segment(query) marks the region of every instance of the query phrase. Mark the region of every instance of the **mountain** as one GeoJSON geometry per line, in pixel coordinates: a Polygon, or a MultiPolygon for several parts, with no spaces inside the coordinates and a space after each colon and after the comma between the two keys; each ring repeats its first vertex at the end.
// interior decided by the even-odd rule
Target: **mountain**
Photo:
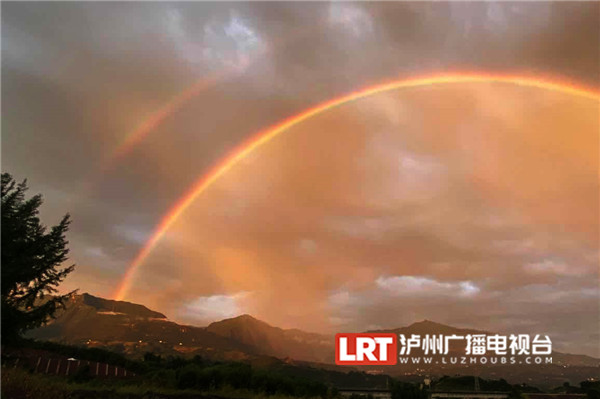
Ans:
{"type": "Polygon", "coordinates": [[[29,332],[28,337],[90,347],[104,347],[124,354],[137,355],[150,351],[160,354],[199,354],[210,357],[242,359],[255,353],[254,349],[237,341],[228,339],[199,327],[180,325],[168,320],[165,315],[151,310],[142,305],[104,299],[87,294],[73,296],[66,305],[66,310],[62,311],[47,325],[29,332]]]}
{"type": "MultiPolygon", "coordinates": [[[[408,337],[413,334],[422,336],[429,335],[440,335],[448,336],[452,335],[465,336],[469,334],[473,335],[478,334],[484,334],[491,335],[495,332],[464,328],[458,328],[442,324],[427,320],[414,323],[409,326],[393,329],[376,330],[368,331],[374,333],[388,333],[403,334],[408,337]]],[[[585,366],[596,367],[600,364],[600,360],[586,355],[567,354],[555,351],[552,351],[553,364],[575,366],[585,366]]],[[[459,343],[456,345],[450,345],[449,355],[457,355],[464,354],[465,342],[459,343]]],[[[417,350],[414,353],[422,356],[422,351],[417,350]]]]}
{"type": "MultiPolygon", "coordinates": [[[[67,308],[58,315],[57,319],[45,326],[30,332],[29,337],[91,347],[102,347],[132,356],[139,357],[148,352],[165,355],[198,355],[217,360],[240,360],[267,367],[280,362],[275,358],[282,359],[284,364],[323,369],[349,371],[354,369],[334,364],[334,340],[331,336],[272,326],[249,315],[244,315],[215,322],[205,327],[186,326],[169,321],[164,315],[137,304],[100,298],[87,294],[73,296],[67,304],[67,308]]],[[[417,363],[407,363],[377,368],[362,366],[356,368],[373,374],[385,372],[390,375],[420,382],[424,376],[471,375],[494,379],[503,378],[512,383],[526,383],[544,386],[555,386],[567,381],[575,384],[583,380],[600,375],[600,360],[588,356],[567,354],[554,351],[552,355],[552,364],[444,364],[435,360],[431,364],[417,363]]],[[[388,332],[407,335],[442,335],[493,334],[489,332],[450,326],[425,320],[404,327],[369,332],[388,332]]],[[[464,354],[464,343],[451,346],[448,356],[460,359],[464,354]]],[[[415,356],[423,356],[421,351],[413,350],[411,354],[415,356]]]]}
{"type": "MultiPolygon", "coordinates": [[[[483,378],[494,379],[502,378],[512,383],[527,383],[545,387],[559,386],[566,381],[574,383],[590,378],[596,378],[600,373],[600,360],[589,356],[569,354],[553,351],[550,356],[552,360],[552,364],[525,364],[524,356],[516,357],[515,364],[452,364],[449,359],[454,358],[461,362],[461,356],[465,356],[465,341],[456,341],[450,346],[445,365],[441,360],[441,356],[432,356],[431,364],[424,364],[423,359],[426,357],[421,349],[411,350],[411,356],[422,360],[417,364],[410,361],[405,364],[399,363],[386,369],[387,373],[394,376],[401,376],[418,380],[427,375],[435,376],[452,375],[475,375],[483,378]]],[[[418,335],[422,338],[426,335],[441,335],[448,336],[452,335],[465,336],[469,334],[496,334],[492,332],[465,328],[458,328],[430,321],[424,320],[402,328],[368,331],[374,333],[388,333],[403,334],[408,337],[414,334],[418,335]]],[[[360,367],[364,370],[368,370],[368,367],[360,367]]],[[[485,355],[490,358],[496,355],[485,355]]]]}
{"type": "Polygon", "coordinates": [[[450,335],[454,334],[458,335],[477,334],[489,334],[490,332],[468,329],[458,328],[427,320],[422,320],[424,321],[416,322],[406,327],[402,327],[394,329],[380,330],[373,330],[368,332],[384,332],[408,335],[415,334],[419,335],[434,334],[450,335]]]}
{"type": "Polygon", "coordinates": [[[292,329],[283,329],[272,326],[249,315],[245,315],[213,323],[206,327],[185,326],[170,321],[161,313],[153,311],[142,305],[105,299],[85,293],[81,295],[73,295],[67,304],[66,309],[57,314],[57,318],[45,326],[27,333],[30,338],[55,341],[69,344],[104,347],[119,352],[132,355],[139,355],[149,351],[159,354],[197,354],[211,358],[244,360],[254,356],[272,356],[283,359],[290,358],[301,361],[332,363],[334,358],[333,337],[292,329]]]}
{"type": "Polygon", "coordinates": [[[327,363],[334,361],[333,337],[314,333],[310,333],[295,329],[283,329],[272,326],[249,315],[243,315],[210,324],[205,330],[255,348],[260,353],[277,357],[289,357],[294,359],[327,363]]]}
{"type": "Polygon", "coordinates": [[[166,319],[165,315],[159,312],[153,311],[142,305],[123,301],[110,300],[93,296],[89,294],[85,293],[80,296],[74,296],[72,299],[75,303],[80,302],[95,309],[100,312],[110,312],[129,315],[134,317],[145,318],[166,319]]]}

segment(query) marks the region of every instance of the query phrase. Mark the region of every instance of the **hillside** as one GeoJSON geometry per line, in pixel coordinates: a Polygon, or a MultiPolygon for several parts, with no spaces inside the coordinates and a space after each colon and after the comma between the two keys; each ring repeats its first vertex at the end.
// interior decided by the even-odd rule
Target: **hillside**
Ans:
{"type": "MultiPolygon", "coordinates": [[[[423,360],[418,364],[411,363],[389,366],[386,372],[394,376],[403,376],[407,378],[417,380],[427,375],[439,376],[450,375],[456,376],[465,375],[474,375],[490,379],[504,378],[511,383],[534,383],[542,387],[549,387],[559,385],[566,381],[574,383],[590,378],[596,378],[600,373],[600,360],[585,355],[567,354],[555,351],[551,355],[553,364],[525,364],[524,357],[517,357],[515,364],[452,364],[450,359],[455,358],[459,363],[461,358],[465,353],[465,341],[451,341],[449,353],[446,357],[447,364],[443,364],[440,356],[432,356],[432,364],[423,364],[423,360]]],[[[407,336],[414,334],[422,336],[443,334],[445,336],[453,335],[464,336],[468,334],[496,334],[492,332],[465,328],[458,328],[430,321],[424,320],[402,328],[370,331],[373,332],[403,334],[407,336]]],[[[423,351],[419,349],[412,349],[411,356],[423,358],[423,351]]],[[[361,369],[368,370],[367,366],[361,369]]]]}
{"type": "Polygon", "coordinates": [[[309,333],[295,329],[287,330],[272,326],[249,315],[243,315],[237,317],[212,323],[205,329],[216,334],[256,348],[258,353],[275,356],[281,358],[288,357],[299,360],[322,362],[332,362],[334,356],[333,337],[314,333],[309,333]]]}
{"type": "MultiPolygon", "coordinates": [[[[448,336],[452,335],[465,336],[469,334],[495,334],[495,332],[465,328],[458,328],[427,320],[414,323],[409,326],[394,329],[374,330],[368,332],[381,333],[388,333],[403,334],[407,336],[414,334],[419,335],[422,337],[426,335],[441,335],[448,336]]],[[[583,366],[596,367],[600,364],[600,360],[586,355],[568,354],[552,351],[553,365],[583,366]]],[[[458,356],[464,353],[464,342],[450,345],[450,351],[449,355],[458,356]]],[[[422,351],[418,350],[413,350],[416,355],[422,355],[422,351]]]]}
{"type": "Polygon", "coordinates": [[[85,293],[79,296],[75,296],[73,300],[76,305],[79,302],[95,309],[99,312],[105,312],[109,313],[112,312],[118,314],[125,314],[132,317],[145,318],[166,319],[166,315],[149,309],[143,305],[122,301],[111,300],[93,296],[89,294],[85,293]]]}
{"type": "Polygon", "coordinates": [[[208,357],[244,358],[249,354],[254,354],[253,348],[238,342],[213,333],[201,327],[185,326],[167,320],[166,316],[140,305],[104,299],[87,294],[73,296],[67,304],[66,310],[61,312],[58,317],[47,325],[29,332],[27,337],[90,347],[104,347],[124,354],[137,355],[150,351],[160,354],[201,354],[208,357]]]}
{"type": "MultiPolygon", "coordinates": [[[[169,321],[163,314],[151,310],[141,305],[103,299],[87,294],[74,296],[67,305],[67,309],[48,325],[30,332],[29,336],[34,338],[90,347],[101,347],[139,358],[148,351],[156,354],[193,356],[197,354],[210,359],[221,360],[241,360],[260,365],[271,365],[279,363],[275,359],[283,359],[285,364],[345,371],[352,369],[334,365],[334,341],[333,336],[305,332],[297,329],[284,329],[270,325],[249,315],[244,315],[215,322],[206,327],[185,326],[169,321]]],[[[357,368],[364,371],[387,374],[417,381],[424,376],[463,375],[474,375],[494,379],[503,378],[512,383],[536,383],[542,386],[560,385],[565,381],[575,383],[600,374],[599,360],[588,356],[552,352],[552,364],[533,365],[521,364],[477,364],[473,365],[433,363],[429,364],[399,364],[377,369],[366,366],[357,368]]],[[[490,333],[473,329],[458,328],[425,320],[405,327],[375,331],[409,335],[460,335],[490,333]]],[[[464,344],[451,345],[449,357],[459,358],[464,354],[464,344]]],[[[413,349],[412,355],[420,356],[423,352],[413,349]]]]}

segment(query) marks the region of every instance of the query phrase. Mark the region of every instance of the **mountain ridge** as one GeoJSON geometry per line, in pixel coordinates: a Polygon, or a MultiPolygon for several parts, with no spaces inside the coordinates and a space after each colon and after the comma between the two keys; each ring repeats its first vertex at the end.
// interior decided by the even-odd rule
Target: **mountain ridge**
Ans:
{"type": "Polygon", "coordinates": [[[142,317],[149,317],[161,319],[168,319],[165,315],[159,312],[151,310],[143,305],[125,301],[112,300],[94,296],[86,292],[86,293],[81,294],[80,298],[82,302],[99,310],[103,310],[108,312],[123,313],[134,313],[142,317]]]}
{"type": "MultiPolygon", "coordinates": [[[[138,358],[148,352],[166,356],[189,356],[200,355],[209,359],[245,361],[257,364],[269,364],[272,359],[280,359],[287,363],[305,364],[318,368],[348,369],[335,365],[335,348],[333,335],[306,332],[297,328],[285,329],[271,325],[249,314],[245,314],[213,322],[205,327],[178,324],[167,319],[165,315],[141,305],[101,298],[86,294],[74,295],[67,304],[67,308],[46,326],[30,331],[28,337],[91,347],[102,347],[138,358]]],[[[526,382],[525,377],[548,383],[550,377],[554,383],[571,375],[574,380],[589,378],[598,374],[600,360],[586,355],[565,354],[552,351],[553,363],[548,365],[483,365],[469,366],[400,364],[388,366],[389,374],[398,376],[447,375],[467,373],[491,376],[502,375],[513,381],[526,382]]],[[[403,327],[367,331],[373,333],[390,332],[409,336],[413,334],[425,335],[430,334],[458,335],[490,333],[486,331],[467,328],[458,328],[428,320],[422,320],[403,327]]],[[[464,342],[462,346],[451,347],[448,356],[464,356],[464,342]]],[[[357,369],[371,372],[372,367],[361,366],[357,369]]]]}

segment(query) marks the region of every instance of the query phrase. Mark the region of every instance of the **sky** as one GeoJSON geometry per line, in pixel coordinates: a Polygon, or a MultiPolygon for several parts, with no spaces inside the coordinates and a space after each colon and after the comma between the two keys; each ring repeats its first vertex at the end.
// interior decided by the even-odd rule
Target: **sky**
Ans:
{"type": "MultiPolygon", "coordinates": [[[[546,89],[486,81],[395,89],[353,101],[303,121],[252,152],[200,194],[170,226],[140,265],[122,299],[144,304],[178,322],[200,325],[246,312],[277,326],[329,333],[404,326],[423,319],[503,333],[549,334],[556,350],[600,356],[598,133],[600,129],[598,100],[546,89]]],[[[29,182],[31,192],[45,195],[41,217],[48,226],[56,223],[65,212],[71,213],[70,260],[78,266],[61,287],[112,298],[125,273],[162,219],[192,185],[238,146],[265,129],[321,103],[374,84],[411,78],[464,73],[537,77],[599,91],[600,83],[600,2],[560,2],[209,3],[28,3],[2,2],[2,171],[29,182]]]]}

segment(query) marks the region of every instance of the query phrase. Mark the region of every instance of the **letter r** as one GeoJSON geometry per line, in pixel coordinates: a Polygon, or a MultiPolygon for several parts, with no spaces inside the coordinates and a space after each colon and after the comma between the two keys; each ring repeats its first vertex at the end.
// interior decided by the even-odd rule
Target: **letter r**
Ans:
{"type": "Polygon", "coordinates": [[[369,361],[377,361],[376,357],[373,353],[376,347],[376,343],[373,338],[365,337],[357,337],[356,340],[356,355],[357,361],[363,361],[365,354],[369,361]]]}

